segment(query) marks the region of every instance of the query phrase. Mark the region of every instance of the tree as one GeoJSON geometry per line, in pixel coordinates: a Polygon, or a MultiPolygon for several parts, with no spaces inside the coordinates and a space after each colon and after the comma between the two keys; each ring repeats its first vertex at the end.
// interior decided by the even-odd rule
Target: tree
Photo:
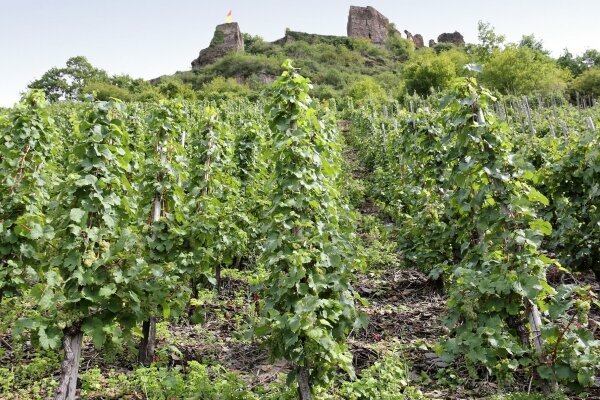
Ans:
{"type": "Polygon", "coordinates": [[[505,40],[505,36],[495,32],[495,28],[488,22],[478,21],[478,38],[481,44],[475,48],[475,52],[480,60],[485,61],[493,51],[500,49],[505,40]]]}
{"type": "Polygon", "coordinates": [[[234,78],[225,78],[220,76],[215,78],[211,81],[203,85],[201,90],[199,92],[199,97],[211,100],[226,99],[236,97],[244,97],[248,95],[250,91],[247,85],[238,83],[234,78]]]}
{"type": "Polygon", "coordinates": [[[599,67],[600,67],[600,51],[594,49],[590,49],[585,51],[581,57],[583,64],[585,64],[588,68],[599,67]]]}
{"type": "Polygon", "coordinates": [[[184,83],[180,80],[174,78],[170,78],[162,81],[158,85],[158,91],[164,96],[169,99],[184,99],[191,100],[195,99],[196,95],[194,91],[190,85],[184,83]]]}
{"type": "Polygon", "coordinates": [[[581,74],[586,68],[581,61],[580,57],[575,57],[569,50],[565,48],[563,53],[557,60],[557,64],[561,67],[569,70],[575,77],[581,74]]]}
{"type": "Polygon", "coordinates": [[[386,42],[386,47],[390,52],[394,58],[400,61],[405,61],[411,58],[415,51],[415,47],[413,41],[408,39],[402,38],[401,34],[395,29],[391,29],[388,38],[386,42]]]}
{"type": "Polygon", "coordinates": [[[580,56],[575,57],[572,53],[565,49],[562,55],[557,60],[557,62],[561,67],[569,69],[576,78],[578,76],[590,68],[599,67],[600,65],[600,51],[594,49],[590,49],[586,51],[580,56]]]}
{"type": "Polygon", "coordinates": [[[543,45],[543,40],[536,40],[534,33],[529,35],[523,35],[519,43],[519,47],[526,47],[544,54],[549,56],[550,51],[545,49],[543,45]]]}
{"type": "Polygon", "coordinates": [[[96,100],[107,101],[113,98],[125,101],[131,100],[131,94],[127,90],[115,85],[105,82],[94,82],[90,83],[82,89],[82,94],[88,94],[93,95],[96,100]]]}
{"type": "Polygon", "coordinates": [[[275,165],[272,187],[274,191],[271,210],[266,215],[267,240],[261,258],[270,273],[264,285],[265,305],[257,333],[265,335],[274,357],[287,359],[293,363],[290,379],[297,378],[300,400],[311,399],[312,384],[318,383],[338,367],[353,375],[351,358],[344,343],[347,332],[357,320],[350,282],[353,258],[342,216],[345,210],[336,185],[339,168],[338,151],[333,120],[326,118],[321,120],[309,94],[310,82],[296,71],[289,60],[284,63],[284,72],[272,87],[273,97],[269,107],[270,126],[273,137],[273,158],[275,165]]]}
{"type": "Polygon", "coordinates": [[[53,102],[61,100],[78,100],[84,87],[92,82],[105,81],[109,78],[106,72],[91,65],[85,57],[81,56],[76,56],[67,60],[65,68],[52,68],[45,73],[40,79],[36,80],[29,84],[29,88],[43,90],[48,100],[53,102]]]}
{"type": "Polygon", "coordinates": [[[600,96],[600,67],[596,67],[587,70],[580,75],[571,82],[569,86],[569,91],[573,97],[574,97],[577,92],[581,95],[592,95],[596,97],[600,96]]]}
{"type": "Polygon", "coordinates": [[[569,72],[559,67],[554,60],[538,51],[528,47],[508,46],[506,49],[493,51],[483,68],[482,82],[506,94],[525,94],[538,93],[543,94],[562,93],[566,88],[567,82],[570,76],[569,72]]]}

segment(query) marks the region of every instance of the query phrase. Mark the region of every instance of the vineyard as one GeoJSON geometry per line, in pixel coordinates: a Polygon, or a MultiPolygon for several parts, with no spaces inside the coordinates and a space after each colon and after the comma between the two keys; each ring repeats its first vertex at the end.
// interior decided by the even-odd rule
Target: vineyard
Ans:
{"type": "Polygon", "coordinates": [[[350,97],[320,101],[311,98],[311,82],[286,60],[281,76],[254,102],[245,99],[133,101],[112,100],[47,103],[42,91],[31,91],[14,107],[0,112],[0,399],[349,399],[600,399],[600,304],[597,298],[600,270],[600,108],[590,99],[570,104],[563,98],[496,96],[471,77],[460,78],[452,88],[425,98],[415,95],[402,102],[354,102],[350,97]]]}

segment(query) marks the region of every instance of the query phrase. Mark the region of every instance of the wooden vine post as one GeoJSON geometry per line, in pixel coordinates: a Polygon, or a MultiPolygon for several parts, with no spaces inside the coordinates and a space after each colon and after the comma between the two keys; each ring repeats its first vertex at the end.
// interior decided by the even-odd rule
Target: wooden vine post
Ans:
{"type": "MultiPolygon", "coordinates": [[[[543,361],[542,321],[536,301],[549,294],[540,288],[548,287],[545,275],[549,260],[538,247],[539,238],[552,232],[550,224],[536,215],[537,204],[547,205],[549,200],[525,181],[518,178],[519,174],[510,161],[509,147],[505,145],[509,139],[503,124],[497,124],[489,111],[494,99],[488,91],[479,87],[474,80],[468,79],[457,87],[456,99],[447,106],[443,120],[451,144],[448,148],[450,170],[448,174],[448,189],[451,193],[449,215],[454,224],[459,224],[457,242],[462,243],[459,261],[454,270],[449,289],[449,304],[453,333],[447,341],[448,348],[465,354],[467,362],[482,363],[490,368],[499,364],[505,353],[514,354],[526,354],[531,343],[539,360],[543,361]],[[479,332],[485,327],[490,336],[486,339],[481,339],[479,332]],[[471,117],[476,124],[462,123],[456,128],[455,121],[468,121],[471,117]],[[527,209],[521,210],[513,205],[527,204],[527,209]],[[474,103],[469,107],[465,106],[466,99],[474,103]],[[477,287],[490,288],[479,291],[477,287]],[[510,232],[520,232],[516,236],[510,232]]],[[[532,134],[531,117],[526,98],[522,98],[532,134]]]]}
{"type": "Polygon", "coordinates": [[[124,122],[127,106],[117,101],[86,104],[83,118],[79,124],[66,175],[56,195],[57,205],[51,212],[55,236],[45,249],[48,257],[41,266],[45,281],[41,284],[39,293],[47,300],[38,297],[40,314],[36,323],[45,331],[40,335],[42,346],[47,347],[57,347],[62,332],[64,354],[58,386],[54,396],[54,400],[73,400],[75,396],[83,336],[89,335],[96,346],[101,346],[107,338],[107,327],[115,327],[122,322],[132,320],[131,310],[139,307],[139,299],[136,295],[135,282],[122,278],[128,274],[128,266],[132,265],[136,237],[129,228],[134,219],[135,208],[127,203],[126,199],[133,196],[127,178],[130,168],[129,136],[124,122]]]}
{"type": "MultiPolygon", "coordinates": [[[[179,188],[185,173],[181,165],[182,161],[181,156],[185,142],[185,130],[182,129],[183,123],[182,105],[178,102],[172,103],[162,102],[152,111],[149,126],[154,141],[150,147],[146,159],[144,181],[145,191],[152,195],[146,200],[151,202],[150,216],[148,224],[149,237],[144,253],[148,265],[155,269],[164,270],[166,265],[174,262],[178,250],[172,247],[168,251],[164,241],[171,242],[171,227],[183,223],[183,217],[177,213],[182,201],[179,188]]],[[[163,310],[163,316],[168,317],[170,313],[170,298],[159,298],[153,293],[161,293],[166,292],[158,289],[162,286],[169,293],[177,288],[172,286],[176,273],[171,272],[169,279],[162,282],[153,282],[152,286],[146,287],[146,297],[151,307],[148,318],[143,322],[142,329],[143,337],[140,342],[138,352],[138,363],[148,367],[154,358],[156,335],[156,318],[155,313],[160,306],[163,310]]]]}
{"type": "Polygon", "coordinates": [[[298,396],[300,400],[311,400],[313,387],[319,384],[335,369],[342,368],[353,376],[351,360],[344,343],[346,334],[356,321],[363,321],[356,317],[350,284],[352,251],[340,212],[343,207],[338,191],[339,157],[335,122],[327,117],[326,112],[317,110],[308,93],[311,86],[308,80],[300,75],[288,59],[284,65],[285,71],[272,87],[273,97],[268,109],[270,117],[269,124],[272,131],[274,171],[272,186],[274,191],[272,207],[266,216],[265,227],[268,239],[261,257],[269,273],[263,294],[265,305],[255,333],[265,336],[275,358],[285,358],[293,364],[293,370],[289,378],[298,382],[298,396]]]}
{"type": "Polygon", "coordinates": [[[71,328],[70,330],[66,330],[63,340],[64,359],[61,365],[61,376],[55,393],[54,400],[72,400],[76,398],[76,387],[80,362],[82,342],[83,342],[83,332],[78,328],[71,328]]]}

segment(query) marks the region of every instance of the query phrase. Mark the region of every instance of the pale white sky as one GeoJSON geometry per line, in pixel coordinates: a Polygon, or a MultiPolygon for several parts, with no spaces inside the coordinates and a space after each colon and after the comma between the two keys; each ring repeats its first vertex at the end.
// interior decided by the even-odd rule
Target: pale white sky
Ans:
{"type": "Polygon", "coordinates": [[[114,74],[124,73],[148,79],[178,71],[190,69],[190,62],[210,41],[215,25],[223,22],[229,8],[244,32],[261,36],[270,41],[282,37],[286,27],[305,32],[345,36],[349,5],[372,5],[394,22],[399,29],[423,34],[426,42],[444,32],[461,31],[468,42],[477,42],[477,20],[488,21],[510,41],[518,41],[522,35],[534,33],[556,57],[566,47],[576,54],[591,48],[600,49],[600,0],[465,0],[461,1],[437,0],[372,0],[368,1],[324,0],[224,0],[220,1],[158,0],[0,0],[0,107],[13,104],[30,81],[41,76],[50,67],[63,65],[68,58],[77,55],[86,56],[92,64],[114,74]]]}

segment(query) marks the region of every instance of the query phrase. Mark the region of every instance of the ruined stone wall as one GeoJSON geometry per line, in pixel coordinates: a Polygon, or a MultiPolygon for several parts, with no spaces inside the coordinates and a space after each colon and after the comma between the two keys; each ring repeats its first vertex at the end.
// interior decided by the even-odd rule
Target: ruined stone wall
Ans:
{"type": "MultiPolygon", "coordinates": [[[[312,44],[323,43],[350,46],[349,38],[362,38],[370,40],[373,44],[384,47],[389,36],[397,32],[387,18],[373,7],[350,6],[347,27],[347,37],[312,34],[287,30],[285,36],[272,43],[282,45],[298,40],[305,41],[312,44]]],[[[228,54],[244,50],[243,36],[236,22],[217,25],[209,47],[200,51],[198,58],[192,61],[192,69],[197,69],[214,62],[228,54]]],[[[464,37],[457,31],[450,33],[443,33],[438,36],[438,43],[449,43],[459,46],[465,46],[464,37]]],[[[424,38],[419,34],[412,35],[409,31],[405,30],[406,37],[412,41],[417,49],[425,47],[424,38]]],[[[428,43],[430,47],[434,47],[436,43],[432,38],[428,43]]]]}
{"type": "Polygon", "coordinates": [[[365,38],[370,40],[375,44],[384,46],[388,38],[390,25],[389,20],[375,9],[369,6],[365,7],[351,6],[350,8],[347,26],[347,36],[353,38],[365,38]]]}
{"type": "Polygon", "coordinates": [[[218,25],[215,29],[215,31],[209,47],[200,51],[198,58],[192,61],[192,69],[197,69],[205,65],[210,64],[230,53],[244,50],[244,40],[237,22],[218,25]]]}

